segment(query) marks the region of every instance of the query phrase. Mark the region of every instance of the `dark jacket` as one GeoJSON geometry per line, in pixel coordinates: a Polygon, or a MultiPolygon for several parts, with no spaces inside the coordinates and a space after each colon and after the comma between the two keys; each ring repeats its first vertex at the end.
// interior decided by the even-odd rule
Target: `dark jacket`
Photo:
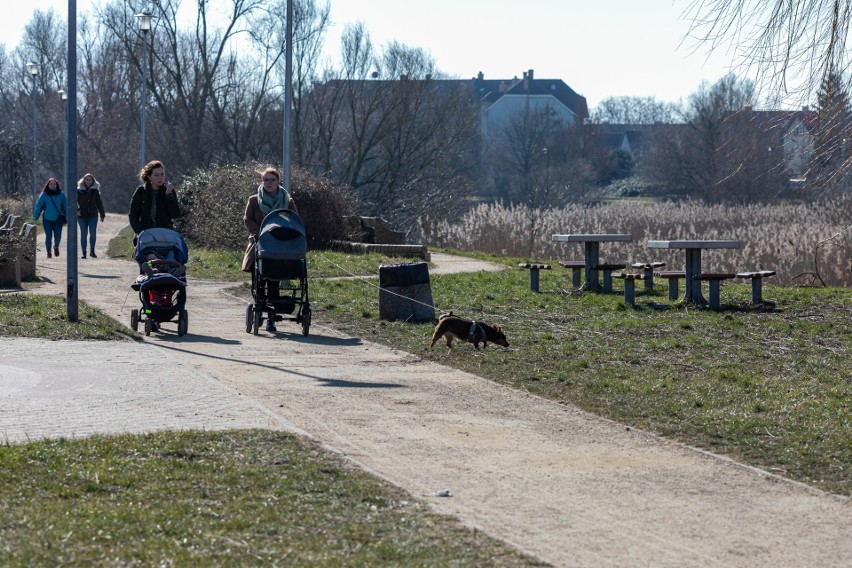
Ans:
{"type": "Polygon", "coordinates": [[[181,216],[181,211],[176,191],[172,191],[171,195],[166,195],[164,187],[154,192],[147,183],[146,185],[137,188],[132,196],[129,217],[129,221],[133,231],[137,234],[148,228],[156,226],[173,229],[172,220],[181,216]],[[150,221],[150,215],[152,203],[152,196],[155,192],[157,196],[157,220],[156,225],[152,225],[150,221]]]}
{"type": "Polygon", "coordinates": [[[99,185],[96,183],[87,188],[78,185],[77,196],[77,209],[79,217],[88,219],[99,215],[102,219],[106,216],[99,190],[99,185]]]}

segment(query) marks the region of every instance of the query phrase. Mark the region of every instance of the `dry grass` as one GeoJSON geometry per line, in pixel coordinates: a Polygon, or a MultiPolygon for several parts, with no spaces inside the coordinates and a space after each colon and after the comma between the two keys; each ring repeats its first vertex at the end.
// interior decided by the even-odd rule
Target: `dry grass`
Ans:
{"type": "Polygon", "coordinates": [[[558,210],[533,211],[523,206],[481,205],[469,211],[459,223],[439,222],[426,232],[430,245],[434,246],[535,259],[545,258],[580,259],[583,253],[581,244],[551,243],[551,235],[561,233],[630,233],[634,242],[605,244],[601,249],[602,261],[665,261],[671,267],[684,266],[684,251],[649,250],[645,245],[647,240],[696,239],[736,239],[742,242],[741,250],[709,250],[703,267],[712,271],[777,270],[777,284],[822,284],[830,286],[852,286],[852,195],[843,195],[832,200],[809,204],[779,204],[740,206],[708,205],[695,202],[650,202],[622,201],[594,206],[570,205],[558,210]]]}

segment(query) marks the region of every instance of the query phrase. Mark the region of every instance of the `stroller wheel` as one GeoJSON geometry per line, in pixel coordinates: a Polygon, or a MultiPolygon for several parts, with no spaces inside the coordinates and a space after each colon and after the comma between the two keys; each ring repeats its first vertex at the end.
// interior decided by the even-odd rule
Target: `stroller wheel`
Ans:
{"type": "Polygon", "coordinates": [[[132,309],[130,319],[130,326],[133,331],[136,332],[138,331],[139,317],[139,309],[132,309]]]}
{"type": "Polygon", "coordinates": [[[303,336],[308,336],[311,322],[311,310],[309,305],[305,305],[302,316],[302,332],[303,336]]]}
{"type": "Polygon", "coordinates": [[[179,314],[178,324],[177,329],[178,336],[183,336],[187,334],[188,328],[188,312],[185,310],[181,310],[179,314]]]}
{"type": "Polygon", "coordinates": [[[145,319],[144,330],[146,336],[150,336],[151,332],[153,329],[153,322],[154,321],[149,318],[145,319]]]}
{"type": "Polygon", "coordinates": [[[262,320],[262,316],[263,314],[261,310],[256,309],[254,312],[253,324],[252,331],[254,335],[258,335],[262,320]]]}
{"type": "Polygon", "coordinates": [[[253,309],[253,304],[248,304],[246,310],[246,333],[251,333],[253,325],[254,318],[253,309]]]}

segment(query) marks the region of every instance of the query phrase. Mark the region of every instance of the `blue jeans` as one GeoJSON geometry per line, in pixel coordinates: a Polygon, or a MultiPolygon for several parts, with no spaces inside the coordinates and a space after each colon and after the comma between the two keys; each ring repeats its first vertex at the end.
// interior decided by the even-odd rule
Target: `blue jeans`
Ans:
{"type": "Polygon", "coordinates": [[[97,227],[98,223],[98,216],[94,216],[89,218],[83,218],[81,217],[77,219],[80,232],[80,237],[81,251],[85,254],[87,250],[91,252],[95,251],[97,227]],[[87,249],[87,235],[90,245],[87,249]]]}
{"type": "Polygon", "coordinates": [[[62,234],[62,228],[63,226],[58,220],[54,221],[50,221],[46,219],[43,219],[42,223],[45,236],[45,245],[47,250],[49,251],[53,248],[58,248],[60,245],[62,234]]]}

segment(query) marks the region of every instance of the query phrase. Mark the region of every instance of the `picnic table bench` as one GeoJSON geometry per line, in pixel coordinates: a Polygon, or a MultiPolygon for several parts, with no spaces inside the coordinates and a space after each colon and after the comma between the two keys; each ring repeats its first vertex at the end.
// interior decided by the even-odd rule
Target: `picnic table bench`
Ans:
{"type": "Polygon", "coordinates": [[[572,270],[572,285],[576,288],[580,288],[582,282],[581,277],[581,273],[585,266],[585,261],[571,260],[573,261],[562,261],[559,263],[561,267],[572,270]]]}
{"type": "Polygon", "coordinates": [[[670,300],[674,301],[678,299],[679,295],[679,280],[686,277],[685,271],[675,270],[669,270],[667,271],[656,271],[655,274],[656,277],[664,279],[668,281],[668,296],[670,300]]]}
{"type": "Polygon", "coordinates": [[[720,309],[720,287],[721,281],[728,279],[732,279],[736,277],[736,273],[702,273],[694,276],[693,279],[696,281],[704,281],[708,282],[709,288],[709,295],[708,304],[711,309],[718,310],[720,309]]]}
{"type": "Polygon", "coordinates": [[[530,287],[531,291],[538,292],[539,290],[539,270],[550,270],[551,268],[550,264],[532,263],[519,263],[519,268],[530,270],[530,287]]]}
{"type": "Polygon", "coordinates": [[[641,269],[643,272],[644,278],[644,288],[647,290],[653,290],[653,283],[654,271],[658,269],[666,266],[666,262],[636,262],[631,265],[633,269],[641,269]]]}
{"type": "MultiPolygon", "coordinates": [[[[703,305],[707,303],[701,292],[701,278],[696,277],[703,275],[701,266],[702,260],[702,251],[709,249],[740,249],[740,241],[736,240],[668,240],[666,241],[647,241],[647,247],[653,249],[684,249],[686,258],[685,269],[685,292],[683,300],[703,305]]],[[[714,286],[718,287],[718,280],[714,286]]]]}
{"type": "Polygon", "coordinates": [[[759,304],[763,303],[762,294],[762,282],[763,278],[773,276],[777,273],[773,270],[762,270],[760,271],[750,271],[737,273],[735,277],[742,279],[751,279],[752,287],[752,304],[759,304]]]}
{"type": "Polygon", "coordinates": [[[626,267],[626,263],[606,263],[604,264],[598,264],[593,266],[593,270],[602,272],[603,276],[602,288],[603,292],[608,293],[612,292],[612,275],[614,271],[623,269],[626,267]]]}
{"type": "Polygon", "coordinates": [[[624,280],[624,300],[626,304],[635,307],[635,281],[646,278],[644,274],[636,273],[626,273],[625,272],[612,274],[614,278],[624,280]]]}
{"type": "MultiPolygon", "coordinates": [[[[598,275],[599,270],[603,270],[602,266],[615,266],[602,264],[599,259],[600,244],[607,242],[629,242],[633,237],[629,234],[553,234],[551,238],[553,242],[570,242],[583,244],[584,252],[585,285],[592,291],[596,292],[602,290],[598,275]]],[[[619,268],[612,268],[608,274],[604,274],[605,279],[609,279],[609,289],[604,285],[604,291],[611,291],[611,271],[619,268]]]]}

